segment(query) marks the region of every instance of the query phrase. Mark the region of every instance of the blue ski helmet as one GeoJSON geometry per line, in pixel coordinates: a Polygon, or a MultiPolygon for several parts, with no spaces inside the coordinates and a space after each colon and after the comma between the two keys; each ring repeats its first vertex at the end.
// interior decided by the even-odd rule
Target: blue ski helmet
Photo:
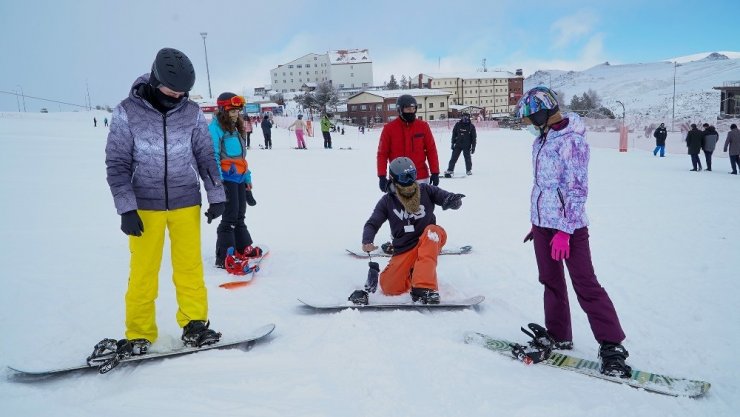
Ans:
{"type": "Polygon", "coordinates": [[[417,171],[412,160],[406,157],[398,157],[391,161],[389,168],[389,173],[393,182],[402,186],[408,186],[414,183],[417,177],[417,171]]]}

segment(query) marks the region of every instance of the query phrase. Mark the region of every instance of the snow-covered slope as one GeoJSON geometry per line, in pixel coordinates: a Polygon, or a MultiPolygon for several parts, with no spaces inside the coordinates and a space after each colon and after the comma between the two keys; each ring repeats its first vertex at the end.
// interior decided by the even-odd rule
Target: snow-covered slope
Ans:
{"type": "Polygon", "coordinates": [[[620,101],[625,105],[627,122],[636,125],[659,121],[670,121],[673,116],[674,80],[674,61],[679,62],[675,69],[675,117],[677,121],[715,121],[720,109],[720,93],[712,87],[722,86],[726,82],[740,82],[740,52],[723,52],[693,55],[660,62],[613,65],[606,63],[581,71],[540,70],[525,79],[525,89],[541,84],[563,93],[562,100],[569,104],[574,95],[580,95],[590,89],[595,91],[601,96],[604,105],[618,115],[622,114],[622,107],[615,101],[620,101]]]}
{"type": "MultiPolygon", "coordinates": [[[[625,343],[634,367],[712,382],[711,392],[702,400],[669,398],[551,368],[523,365],[462,341],[465,330],[476,330],[523,342],[519,326],[542,321],[542,292],[531,244],[521,244],[529,228],[530,156],[532,138],[525,131],[479,131],[472,177],[442,181],[443,188],[468,195],[459,211],[435,211],[452,244],[473,244],[471,255],[440,257],[438,268],[442,296],[447,299],[481,294],[487,297],[480,309],[451,312],[399,311],[310,314],[298,307],[297,297],[341,301],[364,282],[368,263],[345,255],[344,248],[360,248],[362,227],[380,195],[374,166],[379,131],[334,136],[335,150],[323,150],[320,137],[308,138],[308,151],[293,150],[295,137],[284,129],[274,130],[272,151],[252,149],[248,153],[258,205],[247,210],[247,222],[255,240],[269,245],[272,254],[251,286],[229,292],[217,286],[229,277],[212,266],[217,223],[202,223],[202,244],[212,326],[232,337],[269,322],[278,325],[271,338],[249,352],[217,351],[119,369],[105,376],[93,374],[30,385],[0,381],[0,413],[4,416],[220,416],[522,416],[575,417],[734,416],[740,408],[738,305],[739,177],[726,174],[729,164],[719,151],[714,172],[692,173],[679,136],[669,137],[669,148],[677,151],[659,159],[645,152],[592,147],[588,205],[593,260],[600,282],[611,295],[627,335],[625,343]]],[[[3,248],[0,252],[0,370],[8,365],[53,366],[82,360],[103,337],[122,337],[129,252],[105,179],[104,151],[107,129],[93,128],[91,113],[0,113],[0,234],[3,248]]],[[[157,311],[161,348],[179,340],[169,249],[166,245],[160,278],[157,311]]],[[[584,314],[571,293],[575,355],[595,359],[597,347],[584,314]]],[[[442,165],[449,159],[449,130],[435,131],[442,165]]],[[[375,243],[389,238],[385,227],[375,243]]],[[[262,140],[259,130],[252,138],[254,145],[262,140]]]]}

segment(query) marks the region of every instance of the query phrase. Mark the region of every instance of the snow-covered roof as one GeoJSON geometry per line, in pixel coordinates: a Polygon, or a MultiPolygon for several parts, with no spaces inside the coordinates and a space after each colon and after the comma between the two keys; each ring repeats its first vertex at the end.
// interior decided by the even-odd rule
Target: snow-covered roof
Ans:
{"type": "Polygon", "coordinates": [[[260,103],[260,107],[263,108],[270,108],[279,107],[279,104],[273,102],[270,102],[266,103],[260,103]]]}
{"type": "Polygon", "coordinates": [[[364,93],[373,95],[385,98],[396,98],[402,95],[406,94],[411,95],[415,97],[424,96],[437,96],[444,95],[448,96],[454,94],[445,90],[437,89],[399,89],[397,90],[381,90],[365,91],[352,95],[350,99],[360,94],[364,93]]]}
{"type": "Polygon", "coordinates": [[[475,79],[508,78],[514,78],[518,77],[512,72],[506,71],[490,71],[486,72],[462,72],[440,73],[436,73],[422,74],[432,79],[445,78],[475,79]]]}
{"type": "Polygon", "coordinates": [[[340,50],[328,51],[327,54],[329,58],[329,61],[332,65],[339,64],[370,63],[371,61],[368,49],[344,49],[340,50]]]}

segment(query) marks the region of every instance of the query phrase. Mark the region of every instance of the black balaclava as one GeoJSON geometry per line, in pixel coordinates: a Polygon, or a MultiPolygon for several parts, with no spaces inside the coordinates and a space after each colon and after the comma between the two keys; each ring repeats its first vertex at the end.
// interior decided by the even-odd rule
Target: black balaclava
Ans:
{"type": "Polygon", "coordinates": [[[161,84],[159,80],[155,76],[153,72],[150,75],[148,89],[150,94],[146,98],[156,109],[163,113],[165,113],[174,108],[184,99],[186,98],[187,94],[178,98],[172,97],[165,94],[158,88],[161,84]]]}
{"type": "Polygon", "coordinates": [[[411,123],[416,120],[416,113],[406,113],[402,111],[401,110],[400,117],[404,122],[411,123]]]}

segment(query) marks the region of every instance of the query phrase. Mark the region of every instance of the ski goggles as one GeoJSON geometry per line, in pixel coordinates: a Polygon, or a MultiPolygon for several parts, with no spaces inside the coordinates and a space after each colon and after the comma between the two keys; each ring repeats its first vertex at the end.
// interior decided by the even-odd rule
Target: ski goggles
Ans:
{"type": "Polygon", "coordinates": [[[234,96],[230,98],[225,100],[218,100],[217,103],[218,107],[226,108],[227,110],[236,108],[240,109],[243,108],[246,103],[245,99],[241,96],[234,96]]]}
{"type": "Polygon", "coordinates": [[[408,168],[397,175],[395,180],[399,185],[404,186],[408,186],[412,184],[416,181],[417,177],[417,170],[414,168],[408,168]]]}

